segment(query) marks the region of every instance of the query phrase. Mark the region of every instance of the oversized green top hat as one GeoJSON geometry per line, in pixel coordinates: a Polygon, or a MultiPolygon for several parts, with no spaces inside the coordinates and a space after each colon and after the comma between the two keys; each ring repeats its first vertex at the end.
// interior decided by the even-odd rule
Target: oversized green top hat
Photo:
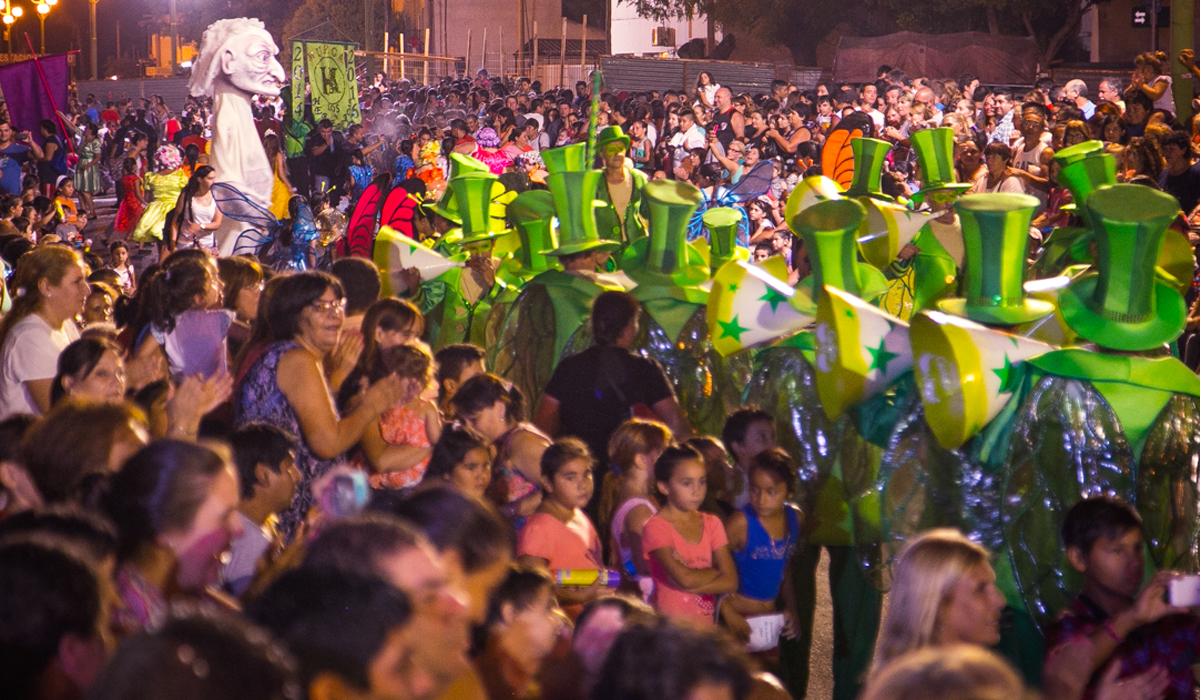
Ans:
{"type": "Polygon", "coordinates": [[[987,193],[963,196],[955,205],[961,220],[965,247],[966,297],[942,300],[938,305],[943,311],[990,325],[1016,325],[1034,320],[1053,312],[1053,305],[1047,302],[1026,297],[1024,291],[1025,259],[1029,237],[1029,227],[1034,211],[1039,204],[1037,199],[1028,195],[1005,193],[987,193]]]}
{"type": "Polygon", "coordinates": [[[855,296],[867,299],[872,298],[886,291],[886,280],[878,270],[858,261],[856,255],[856,236],[866,213],[862,204],[852,199],[822,201],[803,210],[790,223],[792,230],[798,232],[804,240],[812,268],[812,274],[797,285],[797,294],[791,298],[792,306],[802,313],[816,314],[816,302],[825,285],[844,290],[855,296]]]}
{"type": "Polygon", "coordinates": [[[892,148],[890,142],[869,138],[853,138],[851,142],[854,164],[852,181],[845,195],[853,197],[866,196],[889,199],[881,190],[881,176],[886,157],[892,148]]]}
{"type": "Polygon", "coordinates": [[[595,199],[595,191],[604,173],[598,170],[585,170],[576,172],[558,172],[547,175],[546,182],[554,201],[554,206],[559,222],[559,239],[557,248],[541,251],[547,255],[559,257],[597,249],[617,250],[621,243],[599,239],[594,210],[605,203],[595,199]]]}
{"type": "Polygon", "coordinates": [[[449,182],[465,174],[474,172],[490,174],[490,168],[482,162],[472,157],[453,152],[450,156],[450,176],[445,190],[434,209],[435,213],[461,226],[462,221],[453,188],[449,186],[449,182]]]}
{"type": "Polygon", "coordinates": [[[1180,213],[1178,201],[1170,195],[1139,185],[1120,184],[1099,188],[1086,202],[1096,243],[1096,271],[1077,278],[1060,296],[1059,302],[1066,324],[1080,336],[1102,347],[1127,351],[1149,350],[1175,339],[1186,325],[1186,307],[1183,297],[1169,285],[1156,279],[1155,266],[1166,230],[1180,213]]]}
{"type": "Polygon", "coordinates": [[[627,150],[631,147],[631,140],[618,125],[610,125],[601,130],[596,137],[596,146],[597,152],[602,154],[605,146],[610,143],[617,142],[622,142],[627,150]]]}
{"type": "Polygon", "coordinates": [[[1086,224],[1090,225],[1090,216],[1085,205],[1088,199],[1098,188],[1116,183],[1116,164],[1114,156],[1096,148],[1072,154],[1067,152],[1081,147],[1100,143],[1091,141],[1068,148],[1056,155],[1054,159],[1062,165],[1059,180],[1072,194],[1073,207],[1079,214],[1086,224]],[[1064,154],[1068,155],[1059,159],[1064,154]]]}
{"type": "Polygon", "coordinates": [[[914,200],[919,201],[926,193],[937,190],[949,190],[964,191],[970,189],[971,185],[955,182],[956,174],[953,165],[954,138],[952,129],[948,127],[920,130],[910,135],[910,141],[916,153],[922,180],[922,189],[913,196],[914,200]]]}
{"type": "Polygon", "coordinates": [[[550,174],[570,172],[579,172],[589,169],[586,160],[586,142],[541,151],[541,155],[547,171],[550,174]]]}
{"type": "Polygon", "coordinates": [[[710,268],[714,274],[725,263],[737,257],[736,237],[743,219],[740,211],[731,207],[719,207],[710,209],[703,214],[702,220],[710,235],[710,268]]]}
{"type": "Polygon", "coordinates": [[[698,188],[684,181],[658,180],[645,184],[644,200],[649,216],[648,236],[633,243],[625,252],[622,268],[640,285],[691,287],[708,280],[708,273],[699,254],[687,242],[687,227],[696,209],[703,200],[703,195],[698,188]]]}
{"type": "Polygon", "coordinates": [[[463,245],[484,240],[493,239],[504,233],[492,231],[490,211],[493,188],[498,181],[497,177],[488,173],[471,172],[449,181],[449,188],[453,193],[458,206],[463,237],[461,241],[463,245]]]}
{"type": "Polygon", "coordinates": [[[507,218],[516,230],[521,242],[517,255],[523,267],[527,270],[546,270],[552,265],[543,252],[557,247],[554,223],[555,212],[553,195],[547,190],[529,190],[520,194],[507,206],[507,218]]]}
{"type": "Polygon", "coordinates": [[[1053,160],[1057,161],[1064,167],[1069,164],[1082,159],[1093,153],[1102,153],[1104,150],[1103,143],[1095,140],[1090,140],[1062,149],[1054,154],[1053,160]]]}

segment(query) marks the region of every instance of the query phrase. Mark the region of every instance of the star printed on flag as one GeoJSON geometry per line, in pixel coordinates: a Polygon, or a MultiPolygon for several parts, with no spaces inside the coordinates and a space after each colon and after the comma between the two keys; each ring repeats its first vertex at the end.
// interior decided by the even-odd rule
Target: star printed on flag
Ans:
{"type": "Polygon", "coordinates": [[[1011,389],[1010,385],[1014,379],[1013,366],[1007,354],[1004,355],[1004,366],[991,371],[1000,379],[1000,387],[999,391],[1002,393],[1011,393],[1011,389]]]}
{"type": "Polygon", "coordinates": [[[779,304],[785,304],[789,302],[786,297],[773,287],[766,285],[766,290],[764,295],[757,300],[766,302],[770,305],[772,313],[777,312],[779,304]]]}
{"type": "Polygon", "coordinates": [[[873,370],[878,369],[882,375],[886,375],[887,371],[887,365],[900,355],[893,353],[887,350],[885,344],[885,340],[881,339],[878,348],[867,347],[867,351],[871,354],[872,360],[869,370],[873,370]]]}
{"type": "Polygon", "coordinates": [[[735,341],[740,342],[740,336],[751,329],[739,325],[739,318],[736,314],[729,322],[721,321],[717,320],[723,337],[732,337],[735,341]]]}

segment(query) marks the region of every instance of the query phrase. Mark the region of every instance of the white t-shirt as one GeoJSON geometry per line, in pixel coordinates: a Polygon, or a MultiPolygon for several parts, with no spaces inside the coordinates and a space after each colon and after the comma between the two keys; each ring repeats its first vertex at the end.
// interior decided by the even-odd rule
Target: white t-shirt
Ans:
{"type": "Polygon", "coordinates": [[[1160,81],[1165,81],[1167,85],[1166,89],[1163,93],[1154,103],[1154,109],[1161,109],[1175,114],[1175,107],[1172,89],[1173,76],[1167,75],[1161,75],[1154,78],[1150,84],[1151,86],[1160,81]]]}
{"type": "Polygon", "coordinates": [[[37,313],[28,316],[15,324],[0,350],[0,421],[18,413],[28,413],[37,415],[41,413],[25,386],[25,382],[52,379],[57,375],[57,359],[64,348],[79,338],[79,330],[73,321],[66,321],[60,330],[55,330],[37,313]]]}

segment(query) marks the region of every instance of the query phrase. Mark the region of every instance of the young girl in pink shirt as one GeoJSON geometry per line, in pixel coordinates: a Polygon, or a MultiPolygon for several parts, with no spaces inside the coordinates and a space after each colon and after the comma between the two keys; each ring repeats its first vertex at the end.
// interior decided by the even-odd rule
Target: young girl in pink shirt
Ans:
{"type": "Polygon", "coordinates": [[[594,491],[593,472],[594,460],[585,443],[575,438],[561,438],[548,447],[541,458],[542,479],[545,496],[537,510],[529,518],[519,534],[517,551],[519,563],[548,568],[552,573],[564,570],[594,570],[600,572],[595,583],[586,587],[558,587],[556,591],[559,601],[573,618],[583,606],[603,593],[608,578],[604,569],[601,542],[593,524],[582,509],[590,500],[594,491]]]}
{"type": "Polygon", "coordinates": [[[655,463],[656,488],[665,503],[659,512],[647,521],[643,530],[642,545],[655,586],[652,602],[661,615],[701,626],[714,626],[717,596],[737,591],[738,577],[723,525],[718,517],[698,511],[706,496],[706,468],[702,457],[694,448],[685,445],[667,448],[655,463]]]}

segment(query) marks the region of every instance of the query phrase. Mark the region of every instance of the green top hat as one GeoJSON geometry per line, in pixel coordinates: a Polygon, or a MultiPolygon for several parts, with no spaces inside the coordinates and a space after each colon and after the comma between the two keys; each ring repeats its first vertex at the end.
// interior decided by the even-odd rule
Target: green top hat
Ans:
{"type": "Polygon", "coordinates": [[[684,181],[659,180],[647,183],[644,192],[644,200],[649,216],[648,236],[633,243],[625,252],[623,269],[640,285],[691,287],[708,280],[708,271],[698,253],[687,244],[687,227],[696,209],[703,200],[703,195],[697,187],[684,181]]]}
{"type": "Polygon", "coordinates": [[[954,138],[952,129],[948,127],[919,130],[909,137],[916,154],[921,173],[922,189],[913,196],[914,201],[921,201],[926,193],[937,190],[953,190],[964,191],[970,189],[971,185],[955,182],[956,174],[953,165],[954,138]]]}
{"type": "Polygon", "coordinates": [[[471,172],[449,181],[449,189],[453,192],[458,205],[463,238],[460,243],[464,245],[484,240],[493,239],[504,233],[492,231],[490,211],[493,189],[499,179],[489,173],[471,172]]]}
{"type": "Polygon", "coordinates": [[[730,207],[719,207],[710,209],[703,214],[702,220],[710,234],[710,268],[714,274],[722,265],[736,257],[736,237],[743,219],[741,211],[730,207]]]}
{"type": "MultiPolygon", "coordinates": [[[[1071,192],[1074,207],[1086,224],[1090,226],[1090,217],[1086,207],[1087,199],[1100,187],[1116,183],[1116,163],[1113,155],[1105,153],[1101,150],[1091,150],[1081,157],[1069,157],[1058,161],[1061,165],[1061,171],[1058,180],[1071,192]]],[[[1072,147],[1069,150],[1097,142],[1086,142],[1072,147]]]]}
{"type": "Polygon", "coordinates": [[[1060,294],[1059,304],[1066,324],[1080,336],[1103,347],[1117,350],[1136,351],[1153,349],[1178,337],[1186,323],[1187,311],[1183,297],[1169,285],[1157,279],[1155,269],[1165,231],[1180,213],[1178,201],[1170,195],[1139,185],[1118,184],[1099,189],[1086,201],[1096,241],[1096,272],[1082,275],[1060,294]]]}
{"type": "Polygon", "coordinates": [[[546,182],[554,201],[554,206],[559,222],[559,239],[557,248],[541,251],[547,255],[559,257],[597,249],[613,251],[621,247],[619,242],[599,239],[595,217],[595,209],[605,203],[595,199],[595,191],[604,173],[598,170],[586,170],[577,172],[558,172],[547,175],[546,182]]]}
{"type": "Polygon", "coordinates": [[[579,172],[589,169],[586,160],[587,143],[579,143],[562,147],[545,150],[541,152],[542,159],[548,173],[551,174],[571,172],[579,172]]]}
{"type": "Polygon", "coordinates": [[[450,176],[446,189],[433,211],[437,214],[461,226],[462,222],[453,190],[449,185],[449,181],[468,173],[483,173],[490,174],[490,168],[482,162],[470,156],[452,152],[450,156],[450,176]]]}
{"type": "Polygon", "coordinates": [[[555,248],[557,244],[554,228],[555,207],[553,195],[547,190],[529,190],[520,194],[508,205],[507,216],[510,223],[514,226],[521,241],[517,254],[524,268],[528,270],[547,270],[551,265],[543,251],[555,248]]]}
{"type": "Polygon", "coordinates": [[[610,125],[602,129],[596,136],[596,149],[597,153],[602,153],[605,146],[610,143],[615,142],[622,142],[627,150],[631,147],[631,140],[618,125],[610,125]]]}
{"type": "Polygon", "coordinates": [[[886,157],[892,148],[890,142],[869,138],[853,138],[851,143],[854,164],[853,179],[845,195],[853,197],[868,196],[889,199],[881,190],[881,176],[886,157]]]}
{"type": "Polygon", "coordinates": [[[1052,303],[1025,297],[1023,286],[1030,221],[1039,202],[1036,198],[1027,195],[1004,193],[987,193],[964,196],[955,205],[960,217],[965,248],[966,298],[943,299],[938,305],[943,311],[986,324],[1006,326],[1029,322],[1053,312],[1052,303]]]}
{"type": "Polygon", "coordinates": [[[1053,155],[1053,160],[1057,161],[1063,166],[1065,166],[1082,159],[1093,153],[1100,153],[1104,152],[1103,142],[1091,140],[1062,149],[1053,155]]]}
{"type": "Polygon", "coordinates": [[[862,204],[852,199],[822,201],[803,210],[790,222],[791,229],[798,232],[803,238],[812,268],[812,274],[797,285],[797,293],[790,301],[798,311],[815,315],[818,296],[825,285],[840,289],[864,299],[872,298],[886,291],[887,281],[878,270],[858,261],[856,257],[856,236],[867,211],[862,204]]]}

